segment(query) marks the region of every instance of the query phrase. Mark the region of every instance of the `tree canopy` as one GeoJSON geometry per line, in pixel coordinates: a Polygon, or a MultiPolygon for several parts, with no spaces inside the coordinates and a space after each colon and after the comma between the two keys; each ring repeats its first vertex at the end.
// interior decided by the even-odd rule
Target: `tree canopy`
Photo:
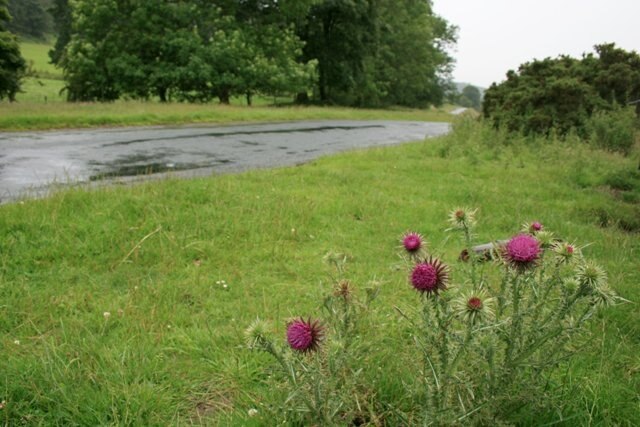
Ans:
{"type": "Polygon", "coordinates": [[[255,92],[278,93],[306,90],[312,80],[314,64],[298,62],[302,46],[288,21],[289,9],[284,9],[289,2],[265,1],[220,2],[216,8],[205,1],[119,0],[77,0],[71,3],[72,21],[69,41],[61,54],[55,54],[64,70],[69,99],[73,101],[109,101],[124,97],[145,98],[156,96],[163,101],[170,99],[194,101],[206,101],[217,96],[221,102],[228,103],[231,95],[249,95],[255,92]]]}
{"type": "Polygon", "coordinates": [[[508,71],[506,80],[499,84],[493,84],[485,93],[483,108],[484,116],[491,120],[498,126],[504,126],[509,129],[529,133],[547,133],[553,129],[562,134],[574,129],[584,133],[588,120],[595,111],[604,111],[625,105],[632,101],[640,98],[640,57],[636,51],[628,52],[611,44],[595,45],[595,55],[591,53],[579,59],[563,56],[553,59],[535,60],[521,65],[517,71],[508,71]]]}
{"type": "Polygon", "coordinates": [[[10,101],[14,101],[16,93],[20,90],[20,82],[26,70],[26,64],[20,53],[18,42],[16,37],[5,28],[11,17],[7,8],[7,0],[0,0],[0,99],[8,98],[10,101]]]}
{"type": "Polygon", "coordinates": [[[216,97],[222,102],[228,102],[231,96],[246,95],[249,100],[254,93],[291,95],[302,93],[301,99],[308,98],[308,92],[319,102],[359,106],[374,106],[390,104],[425,106],[442,102],[452,60],[446,52],[447,46],[455,41],[455,28],[433,13],[430,0],[222,0],[213,4],[204,0],[163,1],[157,0],[55,0],[52,12],[59,35],[55,49],[51,53],[52,60],[64,69],[69,99],[73,101],[109,101],[124,97],[142,98],[157,97],[162,100],[207,101],[216,97]]]}
{"type": "Polygon", "coordinates": [[[43,0],[8,0],[8,9],[12,19],[7,28],[15,34],[32,38],[44,39],[47,33],[51,32],[51,19],[46,10],[50,2],[43,0]]]}
{"type": "Polygon", "coordinates": [[[477,109],[475,110],[480,110],[482,99],[482,95],[479,89],[472,85],[468,85],[463,88],[462,92],[459,96],[458,101],[463,107],[467,107],[477,109]]]}

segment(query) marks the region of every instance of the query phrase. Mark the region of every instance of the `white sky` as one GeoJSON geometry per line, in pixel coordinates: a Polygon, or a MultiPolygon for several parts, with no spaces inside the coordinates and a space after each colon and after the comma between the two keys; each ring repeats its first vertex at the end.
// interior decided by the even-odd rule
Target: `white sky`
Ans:
{"type": "Polygon", "coordinates": [[[617,46],[629,51],[634,50],[640,53],[640,0],[459,0],[433,0],[434,12],[459,28],[457,45],[451,53],[456,60],[453,76],[454,81],[470,83],[486,88],[492,83],[504,80],[506,72],[527,61],[566,54],[578,58],[585,52],[593,52],[593,45],[614,42],[617,46]]]}

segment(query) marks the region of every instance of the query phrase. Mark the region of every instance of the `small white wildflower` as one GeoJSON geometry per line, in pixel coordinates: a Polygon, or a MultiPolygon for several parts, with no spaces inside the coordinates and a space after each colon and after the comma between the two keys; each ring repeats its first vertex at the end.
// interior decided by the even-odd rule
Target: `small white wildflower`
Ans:
{"type": "Polygon", "coordinates": [[[20,341],[18,340],[14,340],[14,344],[16,345],[20,345],[20,341]]]}
{"type": "Polygon", "coordinates": [[[0,410],[4,409],[6,405],[6,401],[4,399],[1,403],[0,401],[0,410]]]}
{"type": "Polygon", "coordinates": [[[249,417],[253,417],[257,415],[258,414],[258,410],[254,408],[252,408],[248,410],[248,415],[249,417]]]}
{"type": "Polygon", "coordinates": [[[111,313],[107,311],[103,313],[103,317],[106,319],[109,319],[111,315],[111,313]]]}

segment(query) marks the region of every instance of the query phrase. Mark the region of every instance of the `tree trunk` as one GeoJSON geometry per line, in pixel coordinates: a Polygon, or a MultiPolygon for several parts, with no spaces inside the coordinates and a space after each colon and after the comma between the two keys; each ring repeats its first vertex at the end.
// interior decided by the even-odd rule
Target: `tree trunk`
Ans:
{"type": "Polygon", "coordinates": [[[218,95],[220,103],[221,104],[229,105],[230,103],[230,93],[228,88],[222,88],[219,93],[218,95]]]}
{"type": "Polygon", "coordinates": [[[163,103],[167,102],[167,89],[165,88],[158,88],[157,91],[158,91],[158,95],[159,97],[161,102],[163,103]]]}

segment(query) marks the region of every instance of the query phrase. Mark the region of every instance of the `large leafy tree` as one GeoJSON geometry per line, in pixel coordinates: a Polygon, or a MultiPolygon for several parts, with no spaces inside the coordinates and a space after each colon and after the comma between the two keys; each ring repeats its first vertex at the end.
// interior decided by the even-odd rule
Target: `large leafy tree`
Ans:
{"type": "Polygon", "coordinates": [[[70,100],[92,100],[109,101],[124,96],[140,98],[156,96],[162,101],[173,99],[193,101],[206,101],[218,96],[222,103],[228,103],[232,95],[250,95],[254,93],[294,92],[308,86],[313,67],[297,61],[302,46],[287,20],[297,12],[289,1],[219,1],[214,8],[208,0],[178,1],[152,0],[76,0],[71,2],[72,23],[70,39],[59,58],[64,69],[70,100]]]}
{"type": "Polygon", "coordinates": [[[53,20],[53,26],[57,36],[55,44],[49,55],[53,64],[59,65],[66,47],[71,37],[72,27],[72,22],[71,9],[69,5],[69,0],[52,0],[52,5],[48,8],[53,20]]]}
{"type": "Polygon", "coordinates": [[[381,0],[382,10],[381,15],[391,26],[387,25],[382,33],[381,45],[385,48],[385,55],[380,57],[380,67],[385,67],[389,85],[386,103],[416,106],[425,106],[442,103],[453,62],[453,60],[447,52],[448,47],[456,41],[456,29],[442,18],[434,14],[431,1],[401,0],[381,0]]]}
{"type": "Polygon", "coordinates": [[[610,110],[640,97],[640,56],[635,52],[627,52],[610,44],[595,46],[597,55],[589,54],[580,59],[563,56],[532,61],[521,65],[517,71],[508,71],[506,80],[499,84],[493,84],[485,93],[483,107],[484,116],[493,121],[495,125],[527,133],[544,134],[554,130],[562,134],[574,129],[582,133],[587,132],[587,122],[595,111],[610,110]]]}
{"type": "Polygon", "coordinates": [[[461,106],[473,108],[479,110],[481,106],[482,95],[479,89],[472,85],[468,85],[463,88],[462,92],[459,97],[459,102],[461,106]]]}
{"type": "Polygon", "coordinates": [[[21,80],[26,70],[25,59],[21,56],[17,38],[6,29],[6,25],[11,18],[8,12],[6,0],[0,0],[0,99],[8,98],[10,101],[14,101],[16,93],[20,90],[20,84],[21,80]]]}
{"type": "Polygon", "coordinates": [[[455,41],[455,28],[433,13],[430,0],[323,0],[313,6],[300,32],[306,43],[305,50],[306,57],[317,59],[319,63],[318,97],[324,102],[368,106],[391,104],[415,106],[426,106],[442,102],[452,59],[446,52],[448,45],[455,41]]]}

